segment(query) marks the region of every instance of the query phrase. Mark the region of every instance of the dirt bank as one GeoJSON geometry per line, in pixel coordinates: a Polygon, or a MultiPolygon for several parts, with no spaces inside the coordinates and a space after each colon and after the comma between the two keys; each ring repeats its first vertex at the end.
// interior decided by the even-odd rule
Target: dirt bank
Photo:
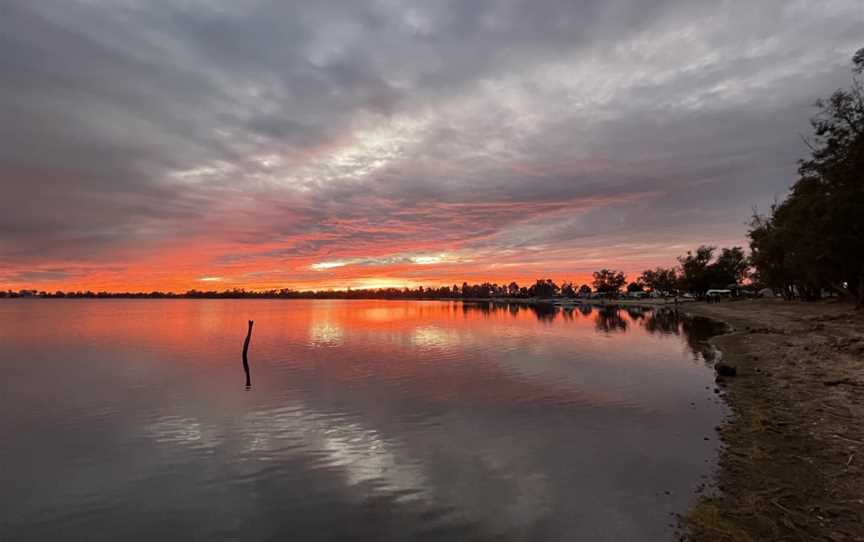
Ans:
{"type": "Polygon", "coordinates": [[[718,478],[719,495],[702,498],[683,520],[692,541],[794,541],[803,540],[864,541],[864,353],[864,314],[854,312],[850,305],[834,302],[808,304],[769,300],[754,300],[711,305],[700,303],[683,307],[687,312],[716,318],[731,324],[735,331],[711,340],[722,351],[725,360],[738,366],[739,375],[721,386],[733,411],[733,420],[719,430],[725,446],[721,456],[718,478]]]}

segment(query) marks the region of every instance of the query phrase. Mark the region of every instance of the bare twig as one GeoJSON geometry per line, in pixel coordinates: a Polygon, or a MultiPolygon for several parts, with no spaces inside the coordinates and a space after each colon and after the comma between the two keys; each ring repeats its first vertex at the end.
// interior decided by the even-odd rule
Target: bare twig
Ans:
{"type": "Polygon", "coordinates": [[[839,439],[858,444],[860,445],[864,445],[864,442],[839,435],[836,434],[833,436],[839,439]]]}

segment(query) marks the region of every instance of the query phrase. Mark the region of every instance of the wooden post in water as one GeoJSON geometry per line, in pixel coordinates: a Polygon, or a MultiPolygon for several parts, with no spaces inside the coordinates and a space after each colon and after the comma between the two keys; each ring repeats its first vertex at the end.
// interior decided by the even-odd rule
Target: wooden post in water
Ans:
{"type": "Polygon", "coordinates": [[[242,355],[243,365],[246,377],[246,388],[251,387],[251,383],[250,372],[247,355],[249,345],[251,338],[252,328],[255,321],[249,320],[248,323],[248,331],[244,343],[242,355]]]}

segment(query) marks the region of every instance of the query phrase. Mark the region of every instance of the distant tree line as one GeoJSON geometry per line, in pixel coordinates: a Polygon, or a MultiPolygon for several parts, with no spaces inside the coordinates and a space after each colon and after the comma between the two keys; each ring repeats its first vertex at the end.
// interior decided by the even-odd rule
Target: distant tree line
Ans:
{"type": "Polygon", "coordinates": [[[354,289],[332,290],[297,290],[286,288],[260,291],[241,289],[234,289],[219,291],[210,291],[190,290],[184,293],[160,292],[100,292],[86,291],[66,292],[60,291],[52,292],[32,290],[8,291],[0,291],[0,297],[87,298],[210,298],[239,299],[243,298],[280,299],[442,299],[478,299],[509,298],[524,299],[535,298],[574,297],[580,292],[591,292],[591,288],[585,284],[577,288],[568,282],[559,285],[551,279],[539,279],[531,286],[521,286],[517,283],[501,284],[487,282],[476,284],[467,284],[437,287],[354,289]]]}
{"type": "Polygon", "coordinates": [[[505,284],[485,282],[481,283],[431,287],[327,290],[296,290],[287,288],[264,290],[231,289],[220,291],[191,290],[181,293],[155,291],[147,292],[40,291],[36,290],[0,291],[0,297],[83,298],[130,298],[153,299],[171,298],[190,299],[206,298],[221,299],[482,299],[535,299],[574,298],[591,296],[616,297],[626,287],[627,292],[641,292],[647,290],[672,295],[682,290],[702,294],[710,287],[727,287],[731,283],[740,284],[746,274],[747,260],[741,248],[722,249],[718,257],[713,259],[715,248],[704,246],[679,258],[680,268],[660,268],[644,271],[637,280],[628,284],[626,274],[619,270],[602,269],[593,273],[592,285],[564,281],[560,284],[551,279],[538,279],[530,286],[521,286],[515,281],[505,284]]]}
{"type": "Polygon", "coordinates": [[[837,90],[829,98],[817,101],[818,114],[811,120],[813,135],[807,142],[811,152],[809,158],[799,162],[799,177],[784,200],[773,205],[767,215],[754,212],[749,232],[752,264],[755,270],[755,279],[782,292],[785,298],[818,299],[824,290],[832,290],[855,300],[860,309],[864,304],[864,76],[864,47],[853,56],[852,87],[847,90],[837,90]]]}

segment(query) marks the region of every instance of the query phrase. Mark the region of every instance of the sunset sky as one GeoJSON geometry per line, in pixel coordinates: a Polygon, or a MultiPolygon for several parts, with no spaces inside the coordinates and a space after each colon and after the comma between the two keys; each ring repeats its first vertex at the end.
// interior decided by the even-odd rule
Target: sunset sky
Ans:
{"type": "Polygon", "coordinates": [[[592,270],[612,266],[635,274],[648,267],[674,264],[674,257],[700,244],[745,245],[746,221],[754,205],[764,210],[793,183],[814,100],[850,83],[850,55],[864,44],[864,4],[859,0],[790,1],[596,0],[0,0],[0,288],[132,291],[243,288],[329,288],[448,284],[464,281],[528,282],[541,277],[584,282],[592,270]]]}

